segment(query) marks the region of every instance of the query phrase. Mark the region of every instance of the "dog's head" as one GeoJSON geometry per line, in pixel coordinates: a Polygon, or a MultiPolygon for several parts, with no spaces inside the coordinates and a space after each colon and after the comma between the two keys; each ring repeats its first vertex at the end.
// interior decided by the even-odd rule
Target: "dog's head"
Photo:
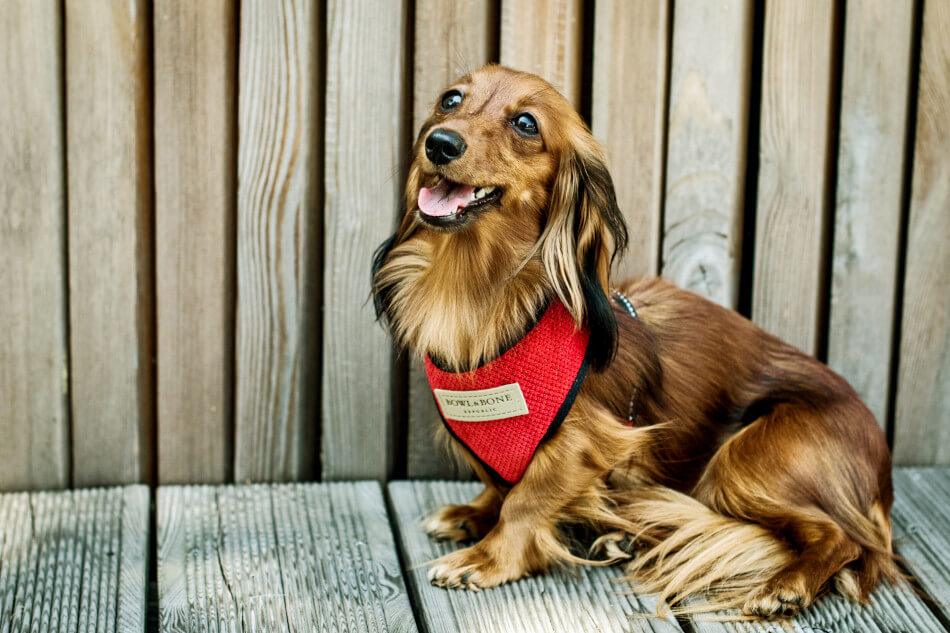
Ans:
{"type": "Polygon", "coordinates": [[[419,232],[448,246],[464,243],[503,244],[511,259],[499,268],[499,275],[509,275],[531,258],[539,258],[551,292],[559,298],[579,324],[586,322],[592,333],[592,360],[595,367],[607,365],[615,349],[616,325],[607,295],[608,277],[613,257],[626,246],[626,230],[600,147],[577,112],[549,83],[534,75],[491,64],[456,81],[439,95],[415,142],[405,193],[407,213],[392,243],[377,256],[377,265],[383,264],[388,248],[419,232]]]}

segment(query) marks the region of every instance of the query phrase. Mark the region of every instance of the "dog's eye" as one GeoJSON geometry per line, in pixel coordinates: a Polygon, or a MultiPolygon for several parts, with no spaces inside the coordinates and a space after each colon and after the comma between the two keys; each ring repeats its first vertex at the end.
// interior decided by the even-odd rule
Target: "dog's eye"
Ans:
{"type": "Polygon", "coordinates": [[[441,97],[440,106],[441,111],[447,112],[456,108],[462,102],[463,98],[462,94],[457,90],[449,90],[441,97]]]}
{"type": "Polygon", "coordinates": [[[537,122],[531,114],[525,113],[520,113],[511,120],[511,124],[518,133],[524,136],[529,137],[537,136],[539,132],[537,122]]]}

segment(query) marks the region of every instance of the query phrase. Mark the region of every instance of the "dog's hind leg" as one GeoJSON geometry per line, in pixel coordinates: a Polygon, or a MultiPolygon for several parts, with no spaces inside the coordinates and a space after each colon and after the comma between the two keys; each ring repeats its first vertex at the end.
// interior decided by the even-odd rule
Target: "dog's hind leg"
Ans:
{"type": "Polygon", "coordinates": [[[777,616],[790,616],[811,604],[827,581],[847,564],[857,559],[861,553],[861,547],[846,535],[843,530],[826,515],[818,512],[812,514],[789,514],[783,518],[789,522],[785,533],[799,556],[750,597],[743,606],[743,612],[767,618],[777,616]]]}
{"type": "Polygon", "coordinates": [[[889,463],[882,435],[865,408],[841,401],[817,409],[802,405],[780,404],[728,440],[714,456],[693,492],[696,498],[722,514],[765,527],[789,545],[793,557],[752,593],[743,606],[744,613],[765,617],[791,615],[812,603],[820,591],[847,565],[872,553],[889,554],[889,537],[870,517],[882,498],[890,495],[889,463]]]}

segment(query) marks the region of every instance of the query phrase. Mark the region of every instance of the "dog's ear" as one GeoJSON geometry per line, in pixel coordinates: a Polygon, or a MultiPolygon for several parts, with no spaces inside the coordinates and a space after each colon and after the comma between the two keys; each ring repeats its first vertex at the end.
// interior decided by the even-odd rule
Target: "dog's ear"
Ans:
{"type": "Polygon", "coordinates": [[[613,358],[617,343],[617,325],[609,298],[609,274],[614,258],[626,248],[627,230],[617,202],[613,183],[600,150],[592,138],[584,138],[561,156],[558,170],[553,187],[546,226],[542,236],[541,255],[545,270],[558,297],[579,324],[586,323],[591,333],[589,356],[592,366],[598,370],[605,368],[613,358]]]}
{"type": "Polygon", "coordinates": [[[371,290],[377,321],[387,322],[389,315],[389,310],[391,302],[392,286],[380,283],[379,274],[397,240],[397,233],[394,233],[380,244],[374,251],[371,267],[371,290]]]}

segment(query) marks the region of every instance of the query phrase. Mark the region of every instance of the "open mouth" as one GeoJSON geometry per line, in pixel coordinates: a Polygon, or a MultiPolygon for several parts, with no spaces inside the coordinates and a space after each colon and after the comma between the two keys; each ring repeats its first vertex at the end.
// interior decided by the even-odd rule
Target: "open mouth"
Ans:
{"type": "Polygon", "coordinates": [[[451,181],[447,179],[441,179],[434,187],[422,187],[419,192],[418,203],[419,212],[423,220],[438,226],[449,226],[457,223],[464,218],[469,217],[476,212],[498,203],[503,191],[497,186],[480,186],[468,185],[451,181]]]}

